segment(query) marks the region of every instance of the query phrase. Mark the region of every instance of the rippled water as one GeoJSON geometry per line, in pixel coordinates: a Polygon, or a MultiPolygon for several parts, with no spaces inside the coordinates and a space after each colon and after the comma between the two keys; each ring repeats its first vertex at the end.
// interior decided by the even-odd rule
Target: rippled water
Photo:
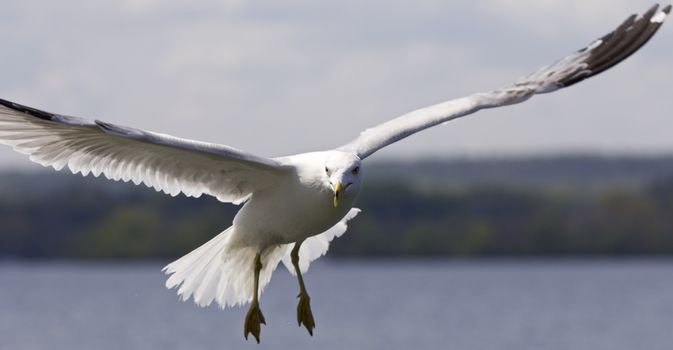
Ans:
{"type": "Polygon", "coordinates": [[[516,261],[502,260],[463,262],[353,261],[331,260],[315,264],[306,276],[317,325],[314,338],[296,325],[295,316],[297,287],[291,276],[280,266],[261,300],[268,326],[262,328],[262,345],[243,341],[242,324],[246,309],[220,310],[214,307],[202,309],[190,303],[179,302],[174,293],[163,288],[164,278],[160,271],[161,264],[39,263],[0,263],[0,349],[322,349],[610,349],[671,349],[673,345],[673,260],[625,261],[516,261]]]}

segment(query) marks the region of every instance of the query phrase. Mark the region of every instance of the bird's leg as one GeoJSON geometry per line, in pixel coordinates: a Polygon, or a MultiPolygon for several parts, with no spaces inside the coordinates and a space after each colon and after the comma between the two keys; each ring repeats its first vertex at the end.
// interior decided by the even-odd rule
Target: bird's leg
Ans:
{"type": "Polygon", "coordinates": [[[298,280],[300,291],[298,296],[299,300],[297,308],[297,318],[299,326],[303,324],[311,336],[313,335],[313,329],[315,328],[315,324],[310,305],[310,298],[306,290],[302,275],[299,266],[299,250],[302,242],[296,242],[291,254],[291,258],[298,280]]]}
{"type": "Polygon", "coordinates": [[[259,287],[259,275],[263,266],[261,262],[261,254],[257,252],[254,262],[254,285],[253,298],[245,319],[244,328],[244,336],[247,341],[248,336],[251,332],[258,344],[260,341],[261,324],[266,324],[265,319],[259,307],[258,291],[259,287]]]}

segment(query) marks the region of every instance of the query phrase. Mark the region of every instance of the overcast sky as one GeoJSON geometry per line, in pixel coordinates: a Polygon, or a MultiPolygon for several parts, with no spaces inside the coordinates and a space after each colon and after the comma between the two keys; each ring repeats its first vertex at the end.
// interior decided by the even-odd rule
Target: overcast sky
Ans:
{"type": "MultiPolygon", "coordinates": [[[[218,142],[266,156],[276,156],[337,147],[355,137],[361,130],[414,109],[470,93],[498,87],[570,53],[616,27],[628,14],[646,11],[652,1],[619,0],[453,1],[438,0],[395,2],[390,0],[206,1],[142,0],[107,1],[69,0],[50,1],[4,0],[0,17],[0,59],[3,69],[0,97],[59,113],[81,116],[201,140],[218,142]]],[[[512,155],[575,152],[628,153],[673,153],[673,115],[670,111],[673,95],[673,25],[668,22],[646,47],[624,63],[598,77],[554,94],[539,96],[521,105],[482,112],[418,134],[377,153],[375,159],[448,156],[512,155]]],[[[4,146],[0,150],[0,168],[28,167],[29,161],[4,146]]]]}

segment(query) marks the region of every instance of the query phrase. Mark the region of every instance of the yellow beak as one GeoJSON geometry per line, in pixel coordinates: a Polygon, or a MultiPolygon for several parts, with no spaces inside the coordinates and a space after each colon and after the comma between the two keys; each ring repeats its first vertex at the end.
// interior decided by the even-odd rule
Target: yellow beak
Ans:
{"type": "Polygon", "coordinates": [[[334,193],[333,200],[333,204],[335,208],[338,206],[338,200],[341,193],[343,193],[343,188],[341,183],[339,182],[337,182],[333,189],[334,193]]]}

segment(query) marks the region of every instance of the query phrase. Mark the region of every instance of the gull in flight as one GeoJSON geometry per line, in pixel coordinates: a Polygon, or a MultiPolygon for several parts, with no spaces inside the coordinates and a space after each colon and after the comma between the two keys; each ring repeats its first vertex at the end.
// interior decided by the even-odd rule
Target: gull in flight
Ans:
{"type": "Polygon", "coordinates": [[[315,325],[303,276],[312,261],[326,254],[330,241],[346,232],[347,224],[360,210],[353,207],[363,183],[363,160],[382,148],[417,132],[485,109],[520,103],[537,94],[553,92],[598,74],[620,62],[635,52],[653,36],[671,10],[671,4],[661,9],[656,5],[640,16],[632,15],[613,31],[578,51],[503,88],[474,94],[416,110],[366,130],[353,140],[335,149],[274,158],[260,157],[228,146],[185,139],[163,134],[48,112],[0,99],[0,141],[29,156],[32,161],[59,170],[67,166],[72,172],[145,185],[174,196],[180,193],[192,197],[211,195],[223,202],[242,204],[231,226],[198,248],[162,269],[168,276],[166,288],[175,288],[183,301],[191,298],[201,307],[215,302],[223,308],[250,303],[244,324],[244,337],[252,334],[259,343],[261,324],[267,324],[260,308],[259,294],[270,281],[272,273],[281,261],[297,277],[299,288],[297,320],[312,336],[315,325]]]}

